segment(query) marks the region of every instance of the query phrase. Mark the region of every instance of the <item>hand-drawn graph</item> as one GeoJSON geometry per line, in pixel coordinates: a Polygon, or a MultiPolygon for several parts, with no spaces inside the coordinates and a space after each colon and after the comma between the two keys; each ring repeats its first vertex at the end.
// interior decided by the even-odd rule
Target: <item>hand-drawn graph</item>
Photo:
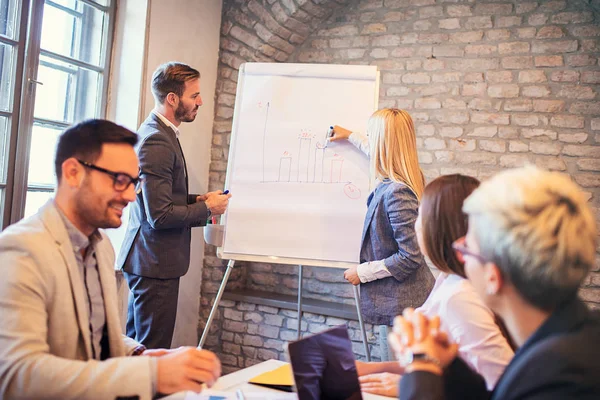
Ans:
{"type": "Polygon", "coordinates": [[[302,128],[297,135],[295,147],[290,141],[284,145],[285,149],[278,155],[273,153],[273,151],[267,152],[267,148],[273,149],[272,145],[268,146],[268,139],[267,135],[268,129],[270,102],[258,102],[258,108],[265,109],[264,125],[262,131],[263,136],[262,183],[337,184],[343,185],[341,189],[349,199],[357,199],[361,197],[361,190],[350,181],[344,178],[344,156],[327,147],[326,134],[320,135],[314,134],[310,128],[302,128]]]}

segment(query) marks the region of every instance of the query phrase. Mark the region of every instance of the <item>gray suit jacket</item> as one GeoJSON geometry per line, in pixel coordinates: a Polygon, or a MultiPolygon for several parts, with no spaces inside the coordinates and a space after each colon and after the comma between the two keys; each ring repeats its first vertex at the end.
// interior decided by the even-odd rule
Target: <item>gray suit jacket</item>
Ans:
{"type": "Polygon", "coordinates": [[[95,246],[101,286],[105,304],[106,321],[111,357],[103,362],[91,360],[92,354],[88,317],[85,312],[85,293],[73,248],[66,229],[53,201],[49,201],[36,215],[11,226],[0,234],[0,269],[2,276],[0,280],[0,398],[21,399],[111,399],[130,396],[148,400],[153,396],[150,357],[123,357],[132,352],[138,343],[122,335],[118,311],[113,249],[107,236],[95,246]]]}
{"type": "Polygon", "coordinates": [[[361,284],[360,289],[361,311],[367,323],[391,326],[395,316],[401,314],[404,308],[421,306],[431,291],[435,281],[419,249],[414,226],[418,213],[418,200],[412,190],[404,184],[385,181],[377,186],[368,199],[368,209],[365,219],[360,256],[360,262],[374,261],[383,259],[392,276],[361,284]]]}
{"type": "Polygon", "coordinates": [[[207,225],[208,211],[204,202],[195,203],[196,195],[189,195],[185,159],[174,131],[166,125],[152,112],[138,130],[140,141],[136,149],[140,163],[140,174],[145,180],[142,186],[142,191],[131,206],[129,222],[124,241],[116,264],[126,272],[149,278],[172,279],[182,277],[188,270],[190,258],[191,227],[207,225]]]}

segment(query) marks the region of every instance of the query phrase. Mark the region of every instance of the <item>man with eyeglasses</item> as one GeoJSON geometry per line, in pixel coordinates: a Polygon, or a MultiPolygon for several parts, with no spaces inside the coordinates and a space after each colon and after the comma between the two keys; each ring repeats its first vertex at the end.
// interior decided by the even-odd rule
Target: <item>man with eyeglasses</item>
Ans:
{"type": "Polygon", "coordinates": [[[137,150],[140,161],[141,176],[145,179],[141,191],[132,207],[126,235],[116,265],[121,267],[131,292],[127,320],[127,335],[148,347],[170,347],[175,326],[180,278],[187,273],[190,261],[191,227],[206,226],[207,218],[225,213],[230,195],[220,191],[210,192],[204,195],[189,194],[188,173],[184,156],[179,140],[179,127],[181,123],[194,121],[202,101],[200,93],[200,73],[186,64],[171,62],[159,66],[152,76],[152,92],[155,99],[155,107],[138,130],[140,141],[137,150]]]}
{"type": "Polygon", "coordinates": [[[114,267],[114,252],[109,240],[100,229],[120,227],[123,209],[134,200],[140,182],[138,162],[133,146],[138,142],[136,134],[109,121],[90,120],[71,127],[60,136],[56,150],[55,165],[57,184],[55,196],[34,215],[11,226],[0,235],[0,398],[21,399],[150,399],[157,394],[188,390],[200,391],[202,381],[210,385],[220,376],[220,362],[212,352],[191,348],[147,350],[137,342],[121,334],[114,267]]]}

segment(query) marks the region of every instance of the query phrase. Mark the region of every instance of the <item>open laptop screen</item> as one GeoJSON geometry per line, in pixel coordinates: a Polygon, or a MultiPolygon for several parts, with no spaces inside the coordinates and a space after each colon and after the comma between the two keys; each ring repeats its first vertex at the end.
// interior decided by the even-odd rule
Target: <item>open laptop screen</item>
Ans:
{"type": "Polygon", "coordinates": [[[300,400],[362,400],[354,356],[346,325],[341,325],[333,328],[288,344],[288,355],[292,367],[296,389],[300,400]]]}

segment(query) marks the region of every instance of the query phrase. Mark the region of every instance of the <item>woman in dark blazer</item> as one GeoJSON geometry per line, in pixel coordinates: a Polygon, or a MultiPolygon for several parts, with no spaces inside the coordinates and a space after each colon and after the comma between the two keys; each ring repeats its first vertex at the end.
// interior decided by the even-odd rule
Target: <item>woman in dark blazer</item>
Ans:
{"type": "Polygon", "coordinates": [[[354,285],[360,284],[360,306],[365,322],[379,326],[380,347],[382,362],[393,359],[387,345],[387,334],[395,316],[400,314],[405,307],[418,307],[422,305],[433,287],[434,279],[419,249],[414,227],[418,212],[419,201],[424,189],[424,178],[418,163],[415,129],[412,119],[406,111],[388,108],[376,111],[368,121],[367,136],[335,126],[331,141],[347,139],[370,157],[372,171],[379,183],[369,197],[367,203],[368,207],[363,230],[360,255],[360,264],[345,271],[344,278],[354,285]]]}

